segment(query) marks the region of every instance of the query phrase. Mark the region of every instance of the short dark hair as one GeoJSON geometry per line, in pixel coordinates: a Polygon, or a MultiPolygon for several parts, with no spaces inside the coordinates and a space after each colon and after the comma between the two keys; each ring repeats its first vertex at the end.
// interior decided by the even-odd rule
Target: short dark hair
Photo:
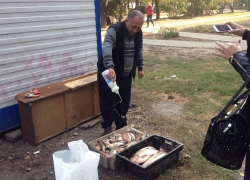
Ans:
{"type": "Polygon", "coordinates": [[[136,10],[132,10],[128,15],[127,19],[128,18],[129,19],[133,19],[137,16],[143,20],[144,20],[144,16],[140,11],[136,10]]]}

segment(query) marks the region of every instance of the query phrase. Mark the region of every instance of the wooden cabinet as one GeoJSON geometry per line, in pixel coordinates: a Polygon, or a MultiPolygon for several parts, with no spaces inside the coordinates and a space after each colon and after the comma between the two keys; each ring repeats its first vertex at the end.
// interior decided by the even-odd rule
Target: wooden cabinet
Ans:
{"type": "Polygon", "coordinates": [[[96,72],[94,72],[64,81],[37,88],[41,92],[40,97],[33,98],[29,98],[25,97],[25,92],[17,94],[16,97],[18,103],[21,121],[23,137],[26,141],[33,145],[35,145],[64,131],[70,128],[74,127],[83,122],[91,119],[99,115],[100,115],[99,104],[99,98],[97,84],[97,77],[96,72]]]}

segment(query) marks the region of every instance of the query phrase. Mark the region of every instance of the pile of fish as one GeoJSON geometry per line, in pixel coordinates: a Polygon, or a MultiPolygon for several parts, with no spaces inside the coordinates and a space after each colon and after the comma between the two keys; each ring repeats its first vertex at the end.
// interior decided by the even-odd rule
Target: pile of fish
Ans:
{"type": "Polygon", "coordinates": [[[143,148],[137,151],[130,159],[133,162],[140,165],[144,168],[151,164],[159,159],[160,159],[166,155],[167,153],[167,152],[161,149],[162,150],[158,150],[151,146],[149,146],[144,148],[143,148]]]}
{"type": "Polygon", "coordinates": [[[98,140],[96,145],[95,148],[111,156],[120,152],[134,144],[141,140],[142,140],[146,138],[146,132],[145,132],[142,134],[138,135],[134,132],[125,132],[121,134],[117,134],[109,136],[109,138],[100,140],[98,140]]]}

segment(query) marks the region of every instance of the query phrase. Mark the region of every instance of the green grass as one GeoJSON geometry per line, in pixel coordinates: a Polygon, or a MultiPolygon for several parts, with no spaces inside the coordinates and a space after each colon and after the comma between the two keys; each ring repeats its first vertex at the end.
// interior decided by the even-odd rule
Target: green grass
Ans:
{"type": "Polygon", "coordinates": [[[216,101],[226,103],[229,98],[237,89],[242,82],[239,76],[233,68],[228,64],[224,61],[219,58],[214,57],[209,59],[201,59],[201,58],[189,60],[178,58],[180,59],[172,59],[166,56],[164,60],[160,60],[159,58],[149,57],[145,57],[145,63],[146,65],[145,69],[146,75],[143,81],[137,81],[136,83],[139,87],[148,91],[153,91],[166,93],[175,92],[182,95],[180,96],[191,98],[195,100],[194,102],[191,101],[187,104],[192,107],[197,104],[204,102],[209,102],[208,97],[202,96],[205,94],[209,94],[209,98],[213,98],[216,101]],[[172,77],[173,75],[177,78],[172,77]]]}
{"type": "Polygon", "coordinates": [[[169,119],[152,115],[150,116],[150,112],[145,115],[149,116],[148,121],[148,125],[143,128],[155,128],[163,135],[167,134],[174,139],[183,143],[184,147],[180,154],[180,161],[175,167],[170,169],[166,174],[162,175],[159,179],[198,180],[202,179],[206,180],[210,179],[227,180],[236,180],[235,172],[221,168],[209,162],[202,157],[200,153],[208,126],[210,119],[218,113],[229,100],[243,82],[240,76],[226,60],[210,55],[203,58],[195,58],[189,59],[185,57],[181,57],[173,58],[168,56],[164,57],[162,56],[144,56],[144,68],[145,76],[143,80],[137,80],[133,84],[133,91],[132,98],[137,104],[150,109],[151,103],[162,101],[161,97],[155,95],[155,91],[158,95],[164,93],[168,94],[175,93],[179,95],[185,100],[183,104],[185,110],[181,116],[173,119],[169,119]],[[185,155],[188,155],[192,158],[185,158],[185,155]]]}

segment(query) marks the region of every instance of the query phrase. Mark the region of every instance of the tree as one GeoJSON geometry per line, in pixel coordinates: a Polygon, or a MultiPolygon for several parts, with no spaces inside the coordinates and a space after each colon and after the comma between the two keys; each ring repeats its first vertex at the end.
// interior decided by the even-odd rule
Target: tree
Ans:
{"type": "Polygon", "coordinates": [[[187,0],[161,0],[160,4],[161,10],[162,10],[168,13],[170,15],[168,16],[174,17],[178,15],[178,14],[182,14],[187,12],[187,0]]]}
{"type": "Polygon", "coordinates": [[[159,6],[160,0],[155,0],[155,7],[156,15],[156,19],[159,20],[160,18],[160,10],[159,6]]]}
{"type": "Polygon", "coordinates": [[[126,5],[126,0],[110,0],[108,5],[107,7],[108,15],[113,17],[120,22],[123,18],[125,13],[126,13],[126,8],[125,3],[126,5]]]}
{"type": "Polygon", "coordinates": [[[106,28],[107,24],[106,22],[107,18],[107,8],[108,0],[100,0],[100,5],[101,13],[100,11],[101,21],[101,28],[106,28]]]}

